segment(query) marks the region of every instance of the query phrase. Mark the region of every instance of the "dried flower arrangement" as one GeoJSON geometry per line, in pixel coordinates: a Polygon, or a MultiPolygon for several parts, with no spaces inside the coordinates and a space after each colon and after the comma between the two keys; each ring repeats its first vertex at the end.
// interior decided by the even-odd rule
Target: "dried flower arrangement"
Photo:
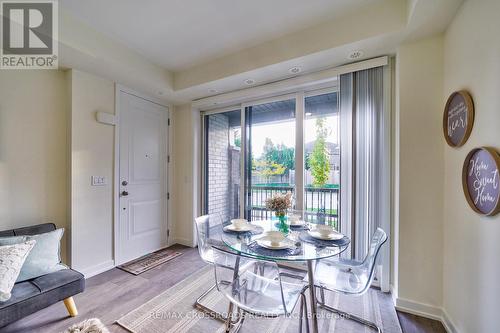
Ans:
{"type": "Polygon", "coordinates": [[[274,211],[277,216],[283,216],[286,214],[286,210],[290,208],[292,203],[291,196],[292,198],[292,194],[293,193],[289,192],[285,194],[277,194],[272,197],[267,199],[266,202],[266,209],[273,211],[274,211]]]}

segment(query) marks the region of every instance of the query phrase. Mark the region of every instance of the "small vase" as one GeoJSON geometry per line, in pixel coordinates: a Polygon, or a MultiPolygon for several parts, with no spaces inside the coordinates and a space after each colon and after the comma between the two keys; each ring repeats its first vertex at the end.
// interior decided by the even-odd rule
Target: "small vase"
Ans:
{"type": "Polygon", "coordinates": [[[286,222],[286,216],[285,212],[275,212],[275,214],[278,218],[279,219],[279,223],[278,227],[279,231],[280,231],[285,234],[288,234],[289,230],[289,227],[287,223],[286,222]]]}

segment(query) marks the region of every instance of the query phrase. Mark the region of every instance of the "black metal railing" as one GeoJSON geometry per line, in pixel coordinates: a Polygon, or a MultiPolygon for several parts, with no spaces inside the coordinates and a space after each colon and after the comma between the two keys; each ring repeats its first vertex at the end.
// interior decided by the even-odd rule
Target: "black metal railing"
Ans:
{"type": "MultiPolygon", "coordinates": [[[[339,189],[327,187],[306,187],[304,195],[304,208],[303,212],[305,220],[309,222],[332,225],[339,231],[340,226],[338,222],[339,201],[339,189]]],[[[275,195],[290,192],[294,192],[294,186],[259,186],[252,186],[251,205],[251,214],[252,220],[265,219],[269,219],[273,217],[273,213],[265,208],[265,201],[275,195]]]]}

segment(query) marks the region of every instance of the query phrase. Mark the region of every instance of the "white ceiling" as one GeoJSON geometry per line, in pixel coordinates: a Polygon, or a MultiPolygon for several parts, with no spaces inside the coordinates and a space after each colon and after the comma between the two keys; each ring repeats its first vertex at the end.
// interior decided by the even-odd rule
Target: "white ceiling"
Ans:
{"type": "Polygon", "coordinates": [[[195,0],[60,0],[60,5],[66,10],[98,31],[136,51],[152,62],[172,71],[179,71],[262,43],[347,14],[363,6],[381,0],[195,0]]]}

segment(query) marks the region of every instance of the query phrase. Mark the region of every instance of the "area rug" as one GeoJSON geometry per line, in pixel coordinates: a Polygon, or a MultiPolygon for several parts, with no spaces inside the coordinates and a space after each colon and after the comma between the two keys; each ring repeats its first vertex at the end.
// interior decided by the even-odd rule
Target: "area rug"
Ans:
{"type": "Polygon", "coordinates": [[[138,275],[142,273],[169,261],[181,255],[183,253],[167,249],[162,249],[155,252],[146,255],[132,261],[126,263],[122,265],[118,266],[118,268],[128,272],[135,275],[138,275]]]}
{"type": "MultiPolygon", "coordinates": [[[[195,300],[214,283],[214,273],[211,266],[202,269],[121,318],[116,322],[121,326],[134,333],[168,333],[196,333],[209,332],[224,333],[224,323],[204,315],[193,307],[195,300]]],[[[350,297],[327,292],[326,299],[328,304],[376,322],[382,329],[384,333],[401,333],[399,322],[393,305],[391,296],[372,288],[362,297],[350,297]]],[[[289,318],[261,318],[251,317],[246,319],[240,332],[245,333],[279,333],[298,332],[298,316],[299,306],[297,306],[293,315],[289,318]]],[[[349,333],[372,332],[369,328],[322,310],[319,311],[319,332],[345,332],[349,333]]],[[[228,309],[228,301],[215,289],[204,299],[203,304],[223,313],[228,309]]]]}
{"type": "Polygon", "coordinates": [[[109,333],[109,331],[99,319],[95,318],[91,318],[74,325],[73,325],[63,332],[64,333],[109,333]]]}

